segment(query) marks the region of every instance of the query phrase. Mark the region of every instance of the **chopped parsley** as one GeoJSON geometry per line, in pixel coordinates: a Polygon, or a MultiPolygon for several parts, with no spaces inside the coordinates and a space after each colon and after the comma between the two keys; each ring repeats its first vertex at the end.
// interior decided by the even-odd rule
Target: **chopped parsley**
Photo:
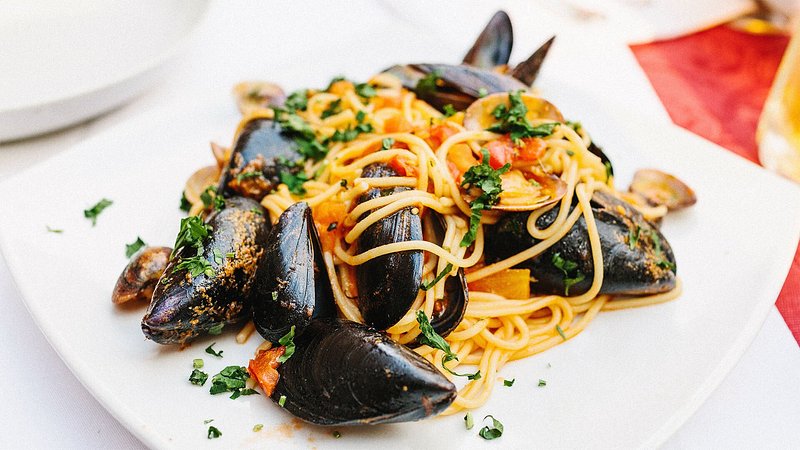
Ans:
{"type": "Polygon", "coordinates": [[[656,265],[662,268],[672,270],[673,272],[677,269],[675,263],[671,262],[665,258],[661,245],[661,241],[659,235],[658,237],[658,232],[652,231],[651,230],[650,235],[654,245],[655,254],[658,259],[656,265]]]}
{"type": "Polygon", "coordinates": [[[292,92],[287,98],[284,104],[284,107],[289,110],[297,111],[298,110],[305,111],[307,108],[308,97],[307,96],[307,90],[297,90],[299,91],[292,92]]]}
{"type": "Polygon", "coordinates": [[[127,258],[129,258],[147,244],[141,239],[138,235],[136,241],[130,244],[126,244],[126,251],[125,253],[127,258]]]}
{"type": "Polygon", "coordinates": [[[246,381],[249,377],[248,371],[245,367],[237,366],[228,366],[211,378],[212,385],[209,392],[214,396],[221,393],[232,392],[231,399],[237,398],[241,395],[250,395],[250,393],[244,393],[243,390],[246,390],[246,381]]]}
{"type": "Polygon", "coordinates": [[[280,172],[280,177],[281,183],[285,184],[288,188],[291,193],[297,195],[305,195],[307,190],[303,187],[303,183],[309,180],[308,176],[304,172],[300,172],[295,175],[288,171],[280,172]]]}
{"type": "Polygon", "coordinates": [[[205,274],[209,278],[213,277],[215,273],[212,265],[201,255],[181,259],[179,263],[175,265],[173,271],[182,270],[187,270],[193,279],[201,274],[205,274]]]}
{"type": "Polygon", "coordinates": [[[443,108],[444,113],[444,117],[450,117],[456,114],[457,112],[453,105],[451,104],[445,104],[443,108]]]}
{"type": "Polygon", "coordinates": [[[246,388],[244,389],[235,390],[231,396],[230,395],[230,399],[236,399],[240,397],[240,396],[253,395],[259,395],[258,392],[253,389],[246,388]]]}
{"type": "Polygon", "coordinates": [[[521,97],[521,91],[517,91],[508,93],[509,105],[501,104],[494,108],[492,115],[500,121],[487,128],[488,131],[504,134],[509,134],[512,140],[515,144],[519,145],[522,138],[535,137],[544,137],[552,134],[556,126],[561,125],[557,122],[551,123],[546,123],[535,126],[533,126],[526,116],[528,110],[521,97]]]}
{"type": "Polygon", "coordinates": [[[198,369],[203,368],[204,364],[204,363],[203,359],[199,359],[199,358],[193,360],[193,367],[194,369],[198,369]]]}
{"type": "Polygon", "coordinates": [[[452,263],[448,263],[445,267],[431,282],[427,283],[423,282],[420,287],[421,290],[426,291],[430,289],[434,286],[443,278],[452,271],[453,267],[452,263]]]}
{"type": "Polygon", "coordinates": [[[515,384],[515,379],[509,380],[504,379],[503,382],[504,386],[509,387],[513,386],[514,382],[515,384]]]}
{"type": "Polygon", "coordinates": [[[540,379],[539,379],[538,383],[538,387],[545,387],[547,383],[546,380],[540,379]]]}
{"type": "Polygon", "coordinates": [[[612,176],[613,174],[613,170],[610,161],[607,161],[603,163],[605,168],[606,174],[606,182],[608,182],[612,176]]]}
{"type": "Polygon", "coordinates": [[[205,424],[207,424],[212,422],[216,419],[207,419],[202,422],[205,424]]]}
{"type": "Polygon", "coordinates": [[[630,228],[629,229],[628,243],[631,250],[634,250],[637,245],[639,238],[640,232],[640,228],[638,224],[634,223],[634,227],[630,228]]]}
{"type": "Polygon", "coordinates": [[[48,225],[46,225],[46,230],[49,232],[59,234],[63,233],[63,229],[56,229],[52,228],[48,225]]]}
{"type": "Polygon", "coordinates": [[[214,356],[221,358],[223,357],[222,355],[223,351],[222,350],[218,351],[218,352],[213,349],[213,346],[217,343],[212,343],[212,344],[208,346],[205,350],[205,352],[214,356]]]}
{"type": "Polygon", "coordinates": [[[559,324],[558,323],[555,327],[555,328],[557,332],[565,342],[567,339],[565,334],[559,324]]]}
{"type": "Polygon", "coordinates": [[[263,211],[259,208],[258,207],[254,207],[250,210],[253,214],[261,216],[263,215],[263,211]]]}
{"type": "Polygon", "coordinates": [[[220,430],[213,426],[209,426],[207,435],[208,439],[212,439],[219,438],[222,434],[220,430]]]}
{"type": "Polygon", "coordinates": [[[281,395],[278,401],[279,406],[284,407],[286,401],[286,397],[285,395],[281,395]]]}
{"type": "Polygon", "coordinates": [[[90,208],[83,211],[85,218],[92,220],[92,226],[95,226],[97,221],[97,217],[107,208],[113,204],[113,201],[104,198],[90,208]]]}
{"type": "Polygon", "coordinates": [[[253,426],[253,432],[259,432],[263,429],[264,425],[262,424],[257,424],[253,426]]]}
{"type": "Polygon", "coordinates": [[[327,107],[321,114],[321,119],[325,119],[329,117],[337,114],[341,112],[341,99],[336,99],[330,103],[327,107]]]}
{"type": "Polygon", "coordinates": [[[396,141],[392,138],[383,138],[382,143],[381,150],[388,150],[392,148],[395,142],[396,141]]]}
{"type": "Polygon", "coordinates": [[[210,335],[219,335],[221,334],[225,324],[226,323],[222,322],[217,324],[216,324],[209,328],[208,333],[210,335]]]}
{"type": "Polygon", "coordinates": [[[373,97],[377,95],[375,88],[371,85],[367,83],[355,84],[355,91],[358,96],[365,98],[369,98],[373,97]]]}
{"type": "MultiPolygon", "coordinates": [[[[247,179],[254,178],[258,178],[263,176],[263,173],[260,171],[245,171],[247,172],[243,172],[239,173],[236,177],[236,180],[240,182],[247,179]]],[[[203,199],[204,203],[208,204],[209,203],[204,200],[203,199]]],[[[216,191],[216,188],[213,190],[216,191]]],[[[201,194],[201,198],[202,200],[202,196],[201,194]]],[[[214,186],[209,186],[212,187],[214,186]]]]}
{"type": "Polygon", "coordinates": [[[464,415],[465,426],[467,430],[471,430],[474,426],[474,421],[471,412],[467,412],[465,416],[464,415]]]}
{"type": "Polygon", "coordinates": [[[436,92],[439,86],[440,81],[441,77],[441,73],[437,70],[427,74],[418,81],[415,89],[420,96],[432,94],[436,92]]]}
{"type": "Polygon", "coordinates": [[[482,98],[488,95],[488,90],[484,87],[482,87],[478,89],[478,94],[479,98],[482,98]]]}
{"type": "Polygon", "coordinates": [[[487,149],[483,148],[481,150],[483,157],[481,164],[470,167],[464,175],[461,186],[468,189],[474,187],[478,188],[482,190],[482,194],[470,203],[471,214],[469,231],[464,235],[459,246],[466,247],[470,245],[474,242],[483,212],[499,202],[499,195],[502,191],[502,184],[500,176],[509,170],[511,166],[509,163],[496,170],[492,168],[489,164],[490,157],[487,149]]]}
{"type": "Polygon", "coordinates": [[[465,376],[470,380],[477,380],[481,378],[481,374],[479,370],[473,374],[459,374],[453,371],[446,366],[447,362],[454,360],[458,361],[458,357],[451,349],[449,345],[433,328],[423,310],[417,310],[417,320],[422,334],[418,338],[420,345],[427,345],[433,348],[441,350],[445,353],[442,359],[442,367],[455,376],[465,376]]]}
{"type": "Polygon", "coordinates": [[[569,291],[570,287],[584,280],[586,276],[578,269],[578,264],[573,261],[567,260],[561,257],[560,253],[557,252],[552,255],[551,261],[554,267],[562,271],[564,275],[565,296],[569,296],[569,291]]]}
{"type": "Polygon", "coordinates": [[[333,135],[329,139],[333,142],[348,142],[357,138],[359,134],[366,133],[370,133],[374,130],[372,125],[364,122],[366,115],[363,111],[359,111],[356,115],[357,125],[353,127],[349,125],[345,130],[336,130],[333,135]]]}
{"type": "MultiPolygon", "coordinates": [[[[295,327],[293,324],[288,332],[283,336],[279,339],[278,343],[285,347],[284,354],[277,358],[278,363],[283,363],[289,359],[293,355],[295,351],[295,345],[293,341],[295,334],[295,327]]],[[[273,298],[275,298],[277,293],[273,293],[273,298]]]]}
{"type": "Polygon", "coordinates": [[[201,218],[197,216],[191,216],[181,219],[180,227],[173,250],[170,256],[170,259],[184,247],[193,247],[199,251],[202,249],[204,239],[208,236],[211,229],[210,225],[205,224],[201,218]]]}
{"type": "Polygon", "coordinates": [[[277,291],[273,291],[272,293],[271,291],[271,297],[273,301],[277,301],[278,297],[278,293],[277,291]]]}
{"type": "Polygon", "coordinates": [[[188,200],[185,195],[185,191],[183,191],[182,194],[180,201],[180,205],[179,208],[183,211],[188,213],[190,210],[192,205],[188,200]]]}
{"type": "Polygon", "coordinates": [[[220,266],[223,262],[223,256],[221,251],[217,248],[213,248],[212,252],[213,254],[214,262],[220,266]]]}
{"type": "Polygon", "coordinates": [[[200,386],[204,385],[208,378],[208,374],[199,370],[198,368],[195,368],[190,375],[189,380],[192,384],[200,386]]]}
{"type": "Polygon", "coordinates": [[[484,426],[479,432],[479,436],[486,440],[492,440],[498,438],[502,435],[504,430],[502,423],[497,420],[491,415],[484,416],[484,421],[488,418],[492,418],[492,426],[484,426]]]}

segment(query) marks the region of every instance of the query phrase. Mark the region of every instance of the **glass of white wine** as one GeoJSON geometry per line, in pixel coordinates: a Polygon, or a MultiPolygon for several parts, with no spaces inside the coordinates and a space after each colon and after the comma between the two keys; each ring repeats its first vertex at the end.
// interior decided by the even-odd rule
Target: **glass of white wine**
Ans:
{"type": "Polygon", "coordinates": [[[800,17],[795,17],[792,36],[791,40],[783,57],[760,118],[756,135],[756,140],[759,147],[759,159],[763,166],[795,181],[800,182],[800,21],[800,17]]]}

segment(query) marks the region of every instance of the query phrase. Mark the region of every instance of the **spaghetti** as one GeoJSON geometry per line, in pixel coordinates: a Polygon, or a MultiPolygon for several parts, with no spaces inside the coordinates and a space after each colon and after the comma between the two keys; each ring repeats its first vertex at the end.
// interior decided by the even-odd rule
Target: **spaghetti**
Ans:
{"type": "MultiPolygon", "coordinates": [[[[372,96],[360,96],[353,82],[335,81],[326,91],[306,91],[306,108],[296,111],[320,139],[329,139],[329,151],[320,160],[306,160],[303,170],[309,179],[293,191],[284,183],[261,200],[274,223],[289,205],[304,200],[312,208],[322,243],[323,257],[337,306],[343,318],[364,323],[357,304],[354,268],[378,256],[415,249],[425,252],[422,282],[433,285],[420,290],[408,313],[386,331],[396,342],[411,343],[421,332],[416,312],[432,317],[438,301],[445,297],[445,279],[463,268],[470,286],[469,303],[461,323],[445,338],[458,360],[446,359],[444,350],[423,346],[415,350],[452,379],[452,371],[460,364],[477,366],[482,377],[468,381],[445,414],[482,406],[488,399],[504,364],[544,351],[579,334],[601,311],[651,305],[677,298],[680,293],[680,281],[667,293],[634,298],[616,298],[600,294],[604,276],[600,237],[590,203],[593,193],[599,190],[622,198],[625,194],[617,192],[603,162],[589,150],[590,138],[582,127],[534,116],[531,126],[550,125],[550,134],[535,138],[537,157],[512,164],[535,166],[538,172],[557,177],[564,188],[563,196],[550,200],[544,192],[531,194],[543,205],[531,211],[527,224],[528,233],[541,242],[510,257],[488,265],[484,261],[485,232],[482,226],[498,222],[501,212],[484,210],[470,246],[460,245],[470,231],[472,205],[461,184],[467,163],[481,161],[482,149],[504,139],[504,134],[465,127],[465,112],[445,116],[407,90],[391,75],[381,74],[368,81],[375,88],[372,96]],[[583,294],[572,296],[550,295],[516,298],[477,289],[521,263],[541,254],[565,236],[581,217],[585,221],[594,269],[591,287],[583,294]],[[401,209],[411,207],[423,217],[423,228],[431,228],[429,208],[444,218],[444,238],[439,244],[427,239],[386,244],[358,254],[354,243],[369,226],[401,209]],[[397,168],[400,175],[381,178],[361,178],[364,167],[378,162],[397,168]],[[372,188],[404,187],[408,189],[360,203],[359,197],[372,188]],[[557,205],[561,207],[550,227],[538,229],[537,219],[557,205]],[[349,139],[332,139],[343,129],[356,131],[361,130],[349,139]]],[[[666,213],[665,208],[640,207],[646,218],[655,219],[666,213]]],[[[505,190],[499,197],[515,208],[513,192],[505,190]]],[[[242,342],[254,331],[250,324],[236,338],[242,342]]],[[[273,111],[266,109],[251,113],[243,122],[255,115],[272,117],[273,111]]],[[[196,200],[191,211],[197,213],[204,207],[196,200]]]]}

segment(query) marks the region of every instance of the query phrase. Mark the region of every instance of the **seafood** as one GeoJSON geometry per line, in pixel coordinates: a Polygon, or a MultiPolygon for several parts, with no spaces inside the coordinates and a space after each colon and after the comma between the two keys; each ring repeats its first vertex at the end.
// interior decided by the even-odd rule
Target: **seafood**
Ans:
{"type": "Polygon", "coordinates": [[[693,205],[697,200],[693,190],[677,178],[671,175],[655,169],[641,169],[635,173],[629,189],[632,194],[641,196],[646,202],[653,206],[665,206],[671,211],[675,211],[693,205]]]}
{"type": "Polygon", "coordinates": [[[166,247],[144,247],[134,255],[119,277],[112,293],[112,303],[119,304],[134,300],[143,300],[150,301],[153,291],[167,264],[172,248],[166,247]]]}
{"type": "MultiPolygon", "coordinates": [[[[357,267],[356,274],[358,293],[358,306],[366,324],[379,329],[387,329],[401,319],[410,308],[417,296],[422,277],[423,256],[421,251],[404,251],[377,257],[357,267]]],[[[390,243],[422,239],[422,227],[418,208],[406,207],[382,219],[368,227],[356,241],[360,253],[390,243]]],[[[395,170],[384,164],[373,164],[364,168],[361,176],[365,178],[399,176],[395,170]]],[[[407,190],[404,186],[385,189],[374,188],[362,195],[358,202],[363,203],[376,198],[407,190]]]]}
{"type": "MultiPolygon", "coordinates": [[[[672,290],[676,285],[676,267],[674,255],[669,244],[655,225],[645,220],[641,214],[628,204],[604,192],[596,192],[592,199],[592,208],[600,237],[603,256],[603,283],[599,293],[633,295],[652,294],[672,290]]],[[[536,281],[531,283],[531,292],[538,294],[579,295],[587,291],[592,283],[594,268],[585,220],[582,216],[564,237],[540,255],[514,267],[530,269],[530,274],[536,281]]],[[[511,256],[540,242],[527,232],[526,225],[528,214],[507,214],[495,224],[487,228],[485,253],[487,262],[491,263],[511,256]]],[[[561,206],[556,206],[538,218],[536,224],[541,230],[552,224],[561,206]]]]}
{"type": "Polygon", "coordinates": [[[230,159],[228,166],[222,173],[217,191],[224,197],[242,196],[258,200],[271,191],[281,182],[281,173],[285,172],[295,174],[301,170],[295,163],[295,159],[299,158],[294,141],[282,131],[278,124],[270,118],[256,117],[241,125],[230,159]]]}
{"type": "Polygon", "coordinates": [[[473,45],[463,59],[462,63],[468,65],[480,68],[491,69],[497,66],[504,65],[508,63],[513,45],[513,29],[509,16],[503,11],[497,11],[480,34],[473,45]]]}
{"type": "Polygon", "coordinates": [[[258,332],[266,339],[274,344],[294,326],[299,334],[313,318],[334,316],[336,313],[331,286],[322,258],[318,233],[312,218],[311,211],[306,202],[298,202],[286,209],[273,228],[268,238],[263,259],[257,274],[252,303],[254,323],[258,332]]]}
{"type": "Polygon", "coordinates": [[[190,247],[177,248],[155,288],[150,305],[141,323],[145,336],[161,344],[179,344],[192,340],[214,328],[237,322],[250,315],[250,292],[253,285],[258,263],[263,254],[270,225],[266,219],[266,212],[256,201],[238,197],[226,200],[224,209],[212,212],[205,222],[211,229],[199,252],[190,247]],[[207,268],[195,274],[180,264],[188,258],[195,258],[207,268]]]}
{"type": "Polygon", "coordinates": [[[364,325],[337,318],[313,320],[305,331],[294,340],[296,349],[293,355],[278,367],[279,379],[270,397],[277,402],[284,397],[283,407],[292,414],[305,421],[321,425],[347,425],[388,423],[417,420],[441,413],[456,397],[456,387],[425,359],[381,333],[364,325]]]}

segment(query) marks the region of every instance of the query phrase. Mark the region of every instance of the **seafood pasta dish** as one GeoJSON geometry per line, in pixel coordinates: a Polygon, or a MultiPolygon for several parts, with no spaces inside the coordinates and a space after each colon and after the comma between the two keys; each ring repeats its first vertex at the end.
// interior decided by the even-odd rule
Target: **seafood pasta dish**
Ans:
{"type": "MultiPolygon", "coordinates": [[[[511,26],[506,13],[497,13],[460,64],[409,64],[392,66],[359,83],[337,76],[326,86],[297,90],[287,95],[279,86],[264,82],[244,82],[233,88],[242,116],[230,145],[212,144],[212,164],[196,171],[187,182],[182,201],[187,212],[173,247],[144,247],[134,254],[117,283],[112,299],[117,303],[140,298],[150,304],[140,325],[146,337],[162,345],[181,345],[235,325],[238,341],[264,339],[247,366],[227,368],[212,379],[211,393],[232,392],[234,396],[260,392],[303,421],[324,425],[350,425],[408,421],[479,408],[489,399],[504,365],[546,350],[578,335],[600,312],[655,304],[679,297],[681,286],[674,253],[659,227],[665,214],[695,203],[693,191],[673,176],[653,169],[640,170],[624,191],[615,185],[613,164],[580,122],[567,118],[532,86],[552,39],[520,65],[507,66],[512,43],[511,26]]],[[[190,382],[203,385],[208,376],[196,367],[190,382]]]]}

